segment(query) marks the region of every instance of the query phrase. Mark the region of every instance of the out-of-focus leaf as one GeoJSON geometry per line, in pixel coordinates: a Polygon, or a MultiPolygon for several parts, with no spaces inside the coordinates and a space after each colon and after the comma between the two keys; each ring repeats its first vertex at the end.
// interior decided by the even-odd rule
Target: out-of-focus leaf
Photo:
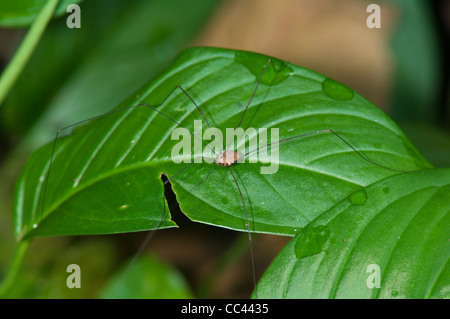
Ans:
{"type": "MultiPolygon", "coordinates": [[[[47,0],[2,0],[0,3],[0,27],[22,27],[29,26],[34,21],[36,17],[47,2],[47,0]]],[[[60,0],[58,5],[54,13],[54,17],[60,16],[66,12],[67,8],[70,4],[78,4],[83,0],[60,0]]]]}
{"type": "Polygon", "coordinates": [[[191,298],[193,297],[187,284],[183,277],[177,270],[162,262],[153,256],[142,256],[135,260],[132,260],[130,265],[125,265],[111,280],[101,295],[102,298],[111,299],[166,299],[191,298]]]}
{"type": "Polygon", "coordinates": [[[392,115],[395,120],[424,121],[435,120],[437,104],[437,97],[440,85],[439,81],[442,68],[440,60],[436,29],[429,2],[418,0],[384,0],[390,5],[394,5],[396,9],[396,17],[395,32],[392,38],[392,50],[395,63],[395,73],[392,102],[392,115]]]}
{"type": "Polygon", "coordinates": [[[435,126],[419,122],[400,122],[399,124],[402,129],[421,153],[436,167],[450,167],[450,129],[443,127],[435,126]]]}

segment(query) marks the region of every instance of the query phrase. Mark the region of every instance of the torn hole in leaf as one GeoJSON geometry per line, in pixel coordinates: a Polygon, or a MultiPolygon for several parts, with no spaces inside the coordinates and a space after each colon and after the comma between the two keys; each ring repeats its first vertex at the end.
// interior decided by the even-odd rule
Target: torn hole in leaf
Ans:
{"type": "Polygon", "coordinates": [[[192,222],[181,210],[175,193],[172,188],[172,186],[166,174],[161,173],[160,177],[163,183],[164,189],[164,197],[167,204],[168,210],[166,213],[170,214],[170,219],[174,222],[180,227],[184,224],[192,222]]]}

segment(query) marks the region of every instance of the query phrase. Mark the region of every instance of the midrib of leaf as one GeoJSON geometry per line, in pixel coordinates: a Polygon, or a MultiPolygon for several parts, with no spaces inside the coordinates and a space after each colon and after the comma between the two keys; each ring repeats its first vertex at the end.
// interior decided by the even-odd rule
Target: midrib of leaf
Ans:
{"type": "MultiPolygon", "coordinates": [[[[93,178],[89,179],[89,181],[84,182],[78,185],[75,189],[76,191],[72,192],[66,196],[60,196],[60,199],[54,202],[49,208],[45,210],[40,214],[41,218],[33,221],[35,223],[40,223],[46,218],[58,209],[58,207],[80,192],[93,185],[116,174],[118,174],[131,170],[137,169],[141,167],[151,167],[155,164],[168,163],[169,161],[160,160],[158,161],[145,162],[114,169],[108,172],[108,174],[100,174],[93,178]]],[[[71,190],[75,188],[71,188],[67,193],[71,190]]]]}

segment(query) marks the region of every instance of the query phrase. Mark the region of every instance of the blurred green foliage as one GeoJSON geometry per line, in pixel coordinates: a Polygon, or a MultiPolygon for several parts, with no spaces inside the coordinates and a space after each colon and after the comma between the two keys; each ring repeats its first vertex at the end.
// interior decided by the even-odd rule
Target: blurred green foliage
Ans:
{"type": "MultiPolygon", "coordinates": [[[[0,27],[25,27],[30,25],[34,20],[47,2],[47,0],[2,0],[0,3],[0,27]]],[[[60,0],[55,10],[54,15],[55,17],[60,16],[66,12],[66,9],[69,4],[76,4],[81,2],[83,0],[60,0]]]]}
{"type": "Polygon", "coordinates": [[[113,299],[154,299],[177,298],[191,298],[193,297],[182,275],[174,268],[160,261],[156,256],[150,255],[138,256],[137,260],[131,259],[110,281],[102,293],[102,298],[113,299]]]}

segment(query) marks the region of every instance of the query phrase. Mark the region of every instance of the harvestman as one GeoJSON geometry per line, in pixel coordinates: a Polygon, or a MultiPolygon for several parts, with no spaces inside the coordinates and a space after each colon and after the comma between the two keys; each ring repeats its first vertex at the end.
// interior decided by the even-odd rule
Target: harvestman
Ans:
{"type": "MultiPolygon", "coordinates": [[[[233,137],[224,151],[217,153],[200,139],[191,131],[176,121],[159,110],[154,106],[144,103],[113,111],[84,120],[65,127],[58,130],[53,144],[49,167],[44,188],[43,200],[41,206],[42,212],[45,204],[45,195],[52,165],[56,144],[59,134],[65,130],[89,121],[95,119],[141,106],[145,106],[155,111],[189,132],[190,134],[213,152],[216,157],[212,159],[217,165],[205,178],[203,182],[209,177],[211,172],[220,166],[225,167],[232,177],[234,183],[239,193],[242,205],[244,211],[249,242],[252,265],[253,284],[256,290],[256,278],[253,251],[253,246],[246,204],[241,188],[231,168],[240,158],[244,158],[260,149],[269,147],[275,144],[279,144],[289,140],[316,134],[331,133],[339,139],[362,159],[371,164],[389,170],[400,172],[404,171],[391,168],[380,165],[370,160],[363,155],[341,136],[331,129],[316,131],[294,136],[261,146],[242,154],[234,150],[229,149],[234,140],[238,128],[240,128],[247,111],[257,91],[266,70],[271,62],[269,58],[258,81],[250,99],[247,103],[241,117],[238,125],[234,131],[233,137]]],[[[186,91],[178,84],[167,96],[166,100],[176,89],[180,89],[189,99],[196,108],[206,123],[210,131],[212,131],[211,125],[200,108],[186,91]]],[[[162,215],[161,222],[155,230],[151,231],[126,269],[130,267],[136,257],[140,254],[147,244],[164,219],[166,212],[164,203],[164,211],[162,215]]],[[[192,162],[186,165],[177,172],[164,181],[164,186],[168,183],[176,176],[196,162],[195,158],[192,162]]],[[[200,155],[197,159],[202,158],[207,158],[200,155]]],[[[218,145],[216,149],[221,149],[218,145]]],[[[255,297],[257,295],[255,290],[255,297]]],[[[215,137],[214,133],[211,134],[215,137]]],[[[275,72],[275,68],[272,63],[275,72]]]]}

